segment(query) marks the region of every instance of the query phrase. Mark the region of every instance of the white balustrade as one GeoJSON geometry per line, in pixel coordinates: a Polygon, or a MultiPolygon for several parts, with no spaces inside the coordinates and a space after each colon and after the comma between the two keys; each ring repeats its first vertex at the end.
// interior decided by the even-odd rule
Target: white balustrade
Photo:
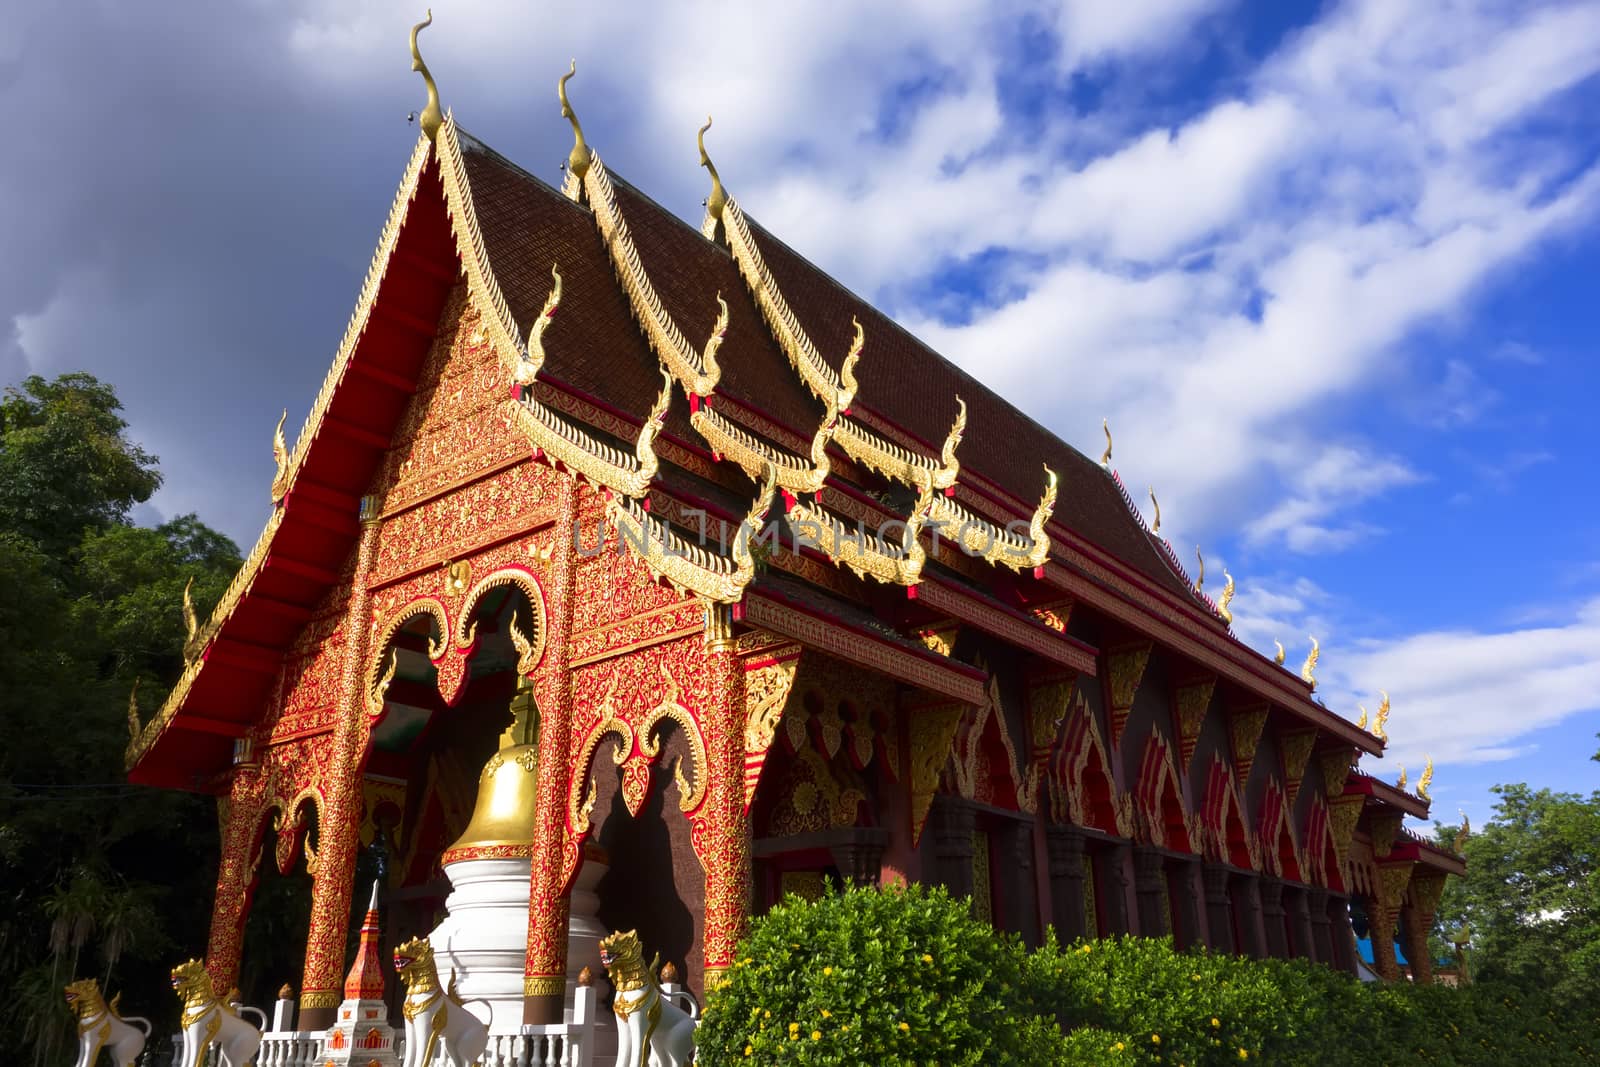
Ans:
{"type": "Polygon", "coordinates": [[[269,1031],[263,1035],[263,1041],[255,1061],[257,1067],[312,1067],[322,1050],[324,1032],[290,1031],[269,1031]]]}

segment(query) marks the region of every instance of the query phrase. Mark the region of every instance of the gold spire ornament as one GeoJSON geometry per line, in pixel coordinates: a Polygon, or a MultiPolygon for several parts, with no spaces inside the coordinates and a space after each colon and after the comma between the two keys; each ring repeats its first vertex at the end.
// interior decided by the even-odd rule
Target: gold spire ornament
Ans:
{"type": "Polygon", "coordinates": [[[1230,606],[1235,594],[1235,582],[1233,576],[1224,568],[1225,585],[1216,605],[1218,613],[1225,623],[1231,626],[1233,619],[1230,606]]]}
{"type": "Polygon", "coordinates": [[[1194,586],[1195,592],[1203,594],[1204,587],[1205,571],[1204,559],[1200,546],[1196,545],[1196,554],[1198,562],[1198,576],[1194,586]]]}
{"type": "Polygon", "coordinates": [[[1425,800],[1431,800],[1430,792],[1434,771],[1433,762],[1430,755],[1426,757],[1424,769],[1418,781],[1416,793],[1419,797],[1425,800]]]}
{"type": "Polygon", "coordinates": [[[1315,636],[1310,636],[1311,648],[1301,670],[1301,678],[1314,691],[1316,684],[1315,669],[1320,656],[1320,649],[1319,644],[1315,636]]]}
{"type": "Polygon", "coordinates": [[[1107,419],[1103,418],[1102,423],[1103,430],[1106,440],[1106,446],[1102,454],[1100,461],[1102,468],[1109,468],[1112,457],[1113,445],[1113,441],[1112,436],[1107,419]]]}
{"type": "Polygon", "coordinates": [[[1355,725],[1360,729],[1364,730],[1367,728],[1369,717],[1368,712],[1364,705],[1358,705],[1360,711],[1360,715],[1355,725]]]}
{"type": "Polygon", "coordinates": [[[1399,776],[1396,784],[1398,789],[1405,791],[1408,786],[1408,779],[1406,769],[1404,765],[1400,765],[1399,772],[1399,776]]]}
{"type": "Polygon", "coordinates": [[[199,626],[196,612],[192,597],[192,587],[194,579],[191,575],[183,590],[182,609],[183,617],[186,629],[186,643],[193,641],[197,634],[199,626]]]}
{"type": "Polygon", "coordinates": [[[516,383],[523,386],[532,386],[546,358],[542,337],[550,325],[562,299],[563,284],[557,262],[552,262],[551,274],[553,285],[539,314],[529,328],[524,353],[520,354],[519,362],[513,376],[516,383]]]}
{"type": "Polygon", "coordinates": [[[1386,724],[1389,717],[1391,704],[1389,696],[1386,691],[1380,690],[1381,699],[1374,724],[1373,733],[1380,741],[1387,741],[1386,724]]]}
{"type": "Polygon", "coordinates": [[[558,94],[561,104],[561,115],[571,123],[574,135],[574,144],[567,161],[568,172],[581,181],[589,167],[592,153],[586,142],[580,123],[569,101],[566,89],[566,82],[576,73],[575,57],[570,64],[569,71],[558,80],[558,94]]]}
{"type": "Polygon", "coordinates": [[[419,51],[418,36],[421,30],[432,25],[431,6],[424,20],[413,26],[410,35],[410,48],[412,56],[412,70],[421,74],[426,86],[428,95],[427,103],[418,117],[420,127],[430,142],[435,142],[443,121],[443,114],[436,84],[419,51]]]}
{"type": "Polygon", "coordinates": [[[712,126],[712,117],[708,115],[705,124],[698,130],[697,139],[701,165],[708,170],[712,183],[712,188],[705,205],[710,218],[720,220],[723,210],[726,205],[728,198],[717,171],[705,148],[704,135],[712,126]]]}
{"type": "Polygon", "coordinates": [[[275,428],[273,438],[273,453],[276,469],[274,479],[271,486],[271,499],[275,505],[281,502],[286,494],[290,454],[283,430],[287,417],[287,410],[285,407],[275,428]]]}
{"type": "Polygon", "coordinates": [[[1282,643],[1275,639],[1274,643],[1276,650],[1274,661],[1277,665],[1282,666],[1286,660],[1286,650],[1282,643]]]}
{"type": "Polygon", "coordinates": [[[1155,535],[1159,535],[1161,524],[1161,514],[1159,504],[1154,491],[1153,486],[1147,487],[1154,511],[1154,517],[1150,528],[1150,532],[1155,535]]]}
{"type": "Polygon", "coordinates": [[[135,677],[130,693],[127,712],[128,725],[130,736],[130,742],[137,739],[142,730],[137,698],[139,679],[135,677]]]}

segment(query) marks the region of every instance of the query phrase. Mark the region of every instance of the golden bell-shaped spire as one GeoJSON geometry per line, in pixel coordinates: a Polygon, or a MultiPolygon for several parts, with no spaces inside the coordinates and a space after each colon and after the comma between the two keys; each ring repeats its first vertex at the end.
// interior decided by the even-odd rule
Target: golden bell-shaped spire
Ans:
{"type": "Polygon", "coordinates": [[[506,858],[501,848],[532,848],[538,779],[538,750],[539,715],[530,680],[523,676],[509,706],[514,719],[501,736],[501,747],[486,763],[480,776],[476,801],[469,825],[440,858],[443,865],[483,856],[481,851],[494,846],[497,858],[506,858]]]}

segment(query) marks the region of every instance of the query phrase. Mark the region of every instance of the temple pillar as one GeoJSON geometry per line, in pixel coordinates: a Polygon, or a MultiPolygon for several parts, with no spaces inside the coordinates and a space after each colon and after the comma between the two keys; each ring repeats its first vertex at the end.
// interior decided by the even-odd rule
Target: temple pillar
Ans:
{"type": "Polygon", "coordinates": [[[1168,882],[1172,914],[1176,924],[1174,935],[1177,946],[1182,949],[1204,942],[1200,917],[1199,861],[1195,859],[1173,859],[1168,862],[1168,882]]]}
{"type": "Polygon", "coordinates": [[[971,806],[960,798],[942,794],[934,798],[932,819],[934,832],[935,862],[937,882],[946,887],[952,896],[970,898],[973,891],[973,876],[975,813],[971,806]]]}
{"type": "Polygon", "coordinates": [[[366,672],[372,628],[369,583],[381,529],[380,506],[377,497],[363,497],[360,506],[361,529],[345,620],[346,643],[339,696],[340,716],[329,739],[332,754],[323,781],[323,796],[317,820],[318,851],[300,1001],[300,1026],[306,1030],[323,1030],[331,1026],[342,998],[345,948],[349,930],[362,805],[361,773],[369,732],[366,672]]]}
{"type": "Polygon", "coordinates": [[[1312,946],[1313,958],[1316,962],[1330,966],[1335,966],[1329,911],[1329,894],[1325,888],[1309,888],[1307,892],[1309,915],[1312,931],[1312,946]]]}
{"type": "Polygon", "coordinates": [[[1208,944],[1213,951],[1231,953],[1237,951],[1234,938],[1232,905],[1229,893],[1231,873],[1225,865],[1208,863],[1202,864],[1202,876],[1204,887],[1208,937],[1208,944]]]}
{"type": "Polygon", "coordinates": [[[1368,900],[1369,924],[1376,971],[1385,981],[1398,981],[1401,976],[1395,952],[1394,936],[1406,887],[1410,879],[1412,866],[1410,862],[1381,865],[1378,870],[1377,893],[1368,900]]]}
{"type": "Polygon", "coordinates": [[[570,900],[565,879],[569,847],[576,851],[577,843],[567,841],[566,808],[571,770],[572,676],[567,643],[574,617],[576,553],[579,512],[579,485],[575,477],[562,480],[546,593],[548,635],[544,657],[548,667],[539,693],[540,725],[538,744],[539,779],[535,810],[524,979],[524,1023],[555,1024],[564,1019],[567,934],[570,900]]]}
{"type": "Polygon", "coordinates": [[[1161,853],[1150,847],[1138,846],[1133,849],[1135,889],[1140,937],[1160,937],[1171,933],[1165,898],[1165,862],[1161,853]]]}
{"type": "Polygon", "coordinates": [[[1046,828],[1046,836],[1051,903],[1051,919],[1060,940],[1066,943],[1088,936],[1084,890],[1084,837],[1081,830],[1073,826],[1053,825],[1046,828]]]}
{"type": "Polygon", "coordinates": [[[881,838],[864,836],[852,841],[831,847],[830,852],[842,876],[854,886],[860,888],[872,887],[881,884],[883,860],[888,842],[885,833],[881,838]]]}
{"type": "Polygon", "coordinates": [[[1239,922],[1239,952],[1259,960],[1268,954],[1262,941],[1261,902],[1261,876],[1252,872],[1242,872],[1233,876],[1233,911],[1239,922]]]}
{"type": "Polygon", "coordinates": [[[1330,894],[1327,909],[1333,962],[1337,968],[1353,975],[1357,973],[1357,953],[1355,936],[1350,916],[1348,896],[1330,894]]]}
{"type": "Polygon", "coordinates": [[[1106,919],[1107,933],[1112,935],[1132,933],[1128,904],[1128,872],[1130,861],[1128,845],[1118,843],[1104,851],[1102,869],[1104,894],[1101,903],[1102,912],[1106,919]]]}
{"type": "Polygon", "coordinates": [[[1040,942],[1037,902],[1035,896],[1033,823],[1031,819],[1014,822],[997,835],[1001,855],[1015,873],[999,880],[1004,925],[1006,929],[1019,934],[1026,946],[1036,949],[1040,942]]]}
{"type": "Polygon", "coordinates": [[[737,944],[744,931],[749,918],[752,869],[750,825],[744,802],[744,670],[736,652],[730,609],[725,605],[708,605],[706,650],[711,691],[701,712],[707,764],[707,793],[694,827],[705,878],[704,931],[702,940],[704,989],[715,989],[733,963],[737,944]]]}
{"type": "Polygon", "coordinates": [[[1265,946],[1267,954],[1274,958],[1288,958],[1284,905],[1282,900],[1284,885],[1280,879],[1263,875],[1257,887],[1261,898],[1261,911],[1265,937],[1265,946]]]}
{"type": "Polygon", "coordinates": [[[1414,907],[1408,906],[1401,909],[1400,918],[1406,953],[1410,966],[1413,981],[1419,984],[1431,984],[1433,980],[1432,960],[1428,945],[1428,937],[1434,917],[1430,914],[1425,914],[1414,907]]]}
{"type": "Polygon", "coordinates": [[[1309,960],[1315,960],[1311,918],[1307,896],[1304,887],[1286,887],[1285,900],[1293,943],[1289,947],[1288,956],[1299,957],[1309,960]]]}
{"type": "Polygon", "coordinates": [[[227,990],[237,985],[242,951],[242,940],[259,859],[257,833],[260,822],[260,812],[253,798],[244,798],[243,775],[235,775],[231,797],[218,801],[222,821],[221,852],[205,960],[215,988],[227,990]]]}

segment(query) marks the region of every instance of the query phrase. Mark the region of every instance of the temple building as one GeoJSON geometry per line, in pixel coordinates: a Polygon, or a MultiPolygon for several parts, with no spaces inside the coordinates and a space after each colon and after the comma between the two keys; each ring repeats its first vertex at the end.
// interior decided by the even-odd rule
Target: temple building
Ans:
{"type": "Polygon", "coordinates": [[[1429,811],[1425,793],[1385,784],[1360,768],[1385,739],[1315,700],[1315,652],[1301,670],[1247,648],[1230,632],[1231,577],[1214,601],[1132,503],[1110,460],[1080,454],[807,261],[744,212],[700,144],[710,192],[698,231],[611,172],[585,137],[562,77],[559,98],[575,140],[558,189],[476,140],[445,112],[419,54],[429,96],[418,138],[329,374],[292,449],[280,432],[270,520],[212,615],[192,622],[184,672],[157,716],[137,730],[126,755],[131,781],[216,795],[223,841],[205,960],[218,990],[237,982],[253,891],[266,866],[311,873],[300,1004],[303,1029],[328,1028],[341,1001],[362,857],[376,855],[390,943],[439,929],[451,895],[500,886],[526,917],[519,972],[522,1021],[554,1023],[572,1002],[576,958],[600,929],[632,929],[698,993],[715,984],[748,921],[788,893],[815,894],[826,884],[938,883],[970,898],[975,913],[1029,941],[1133,932],[1262,956],[1300,956],[1354,972],[1351,901],[1371,924],[1375,970],[1395,979],[1395,930],[1419,979],[1428,977],[1427,935],[1446,876],[1463,871],[1461,858],[1402,828],[1429,811]],[[463,889],[455,864],[516,862],[463,889]]]}

